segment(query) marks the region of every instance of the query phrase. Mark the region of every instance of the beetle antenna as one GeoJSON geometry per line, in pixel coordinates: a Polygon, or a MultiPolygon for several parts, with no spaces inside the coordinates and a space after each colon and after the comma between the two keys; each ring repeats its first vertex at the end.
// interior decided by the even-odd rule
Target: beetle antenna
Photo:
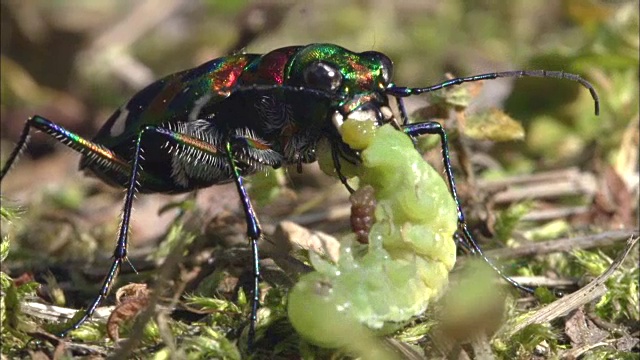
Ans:
{"type": "Polygon", "coordinates": [[[594,101],[595,110],[595,114],[599,116],[600,108],[600,102],[597,93],[591,83],[578,75],[561,71],[533,70],[529,71],[523,70],[514,71],[496,72],[477,75],[466,77],[454,78],[432,86],[421,88],[417,88],[399,87],[392,85],[386,89],[386,93],[399,98],[431,92],[452,86],[459,85],[466,82],[471,82],[501,78],[515,77],[516,78],[527,77],[550,78],[565,79],[577,82],[588,89],[594,101]]]}

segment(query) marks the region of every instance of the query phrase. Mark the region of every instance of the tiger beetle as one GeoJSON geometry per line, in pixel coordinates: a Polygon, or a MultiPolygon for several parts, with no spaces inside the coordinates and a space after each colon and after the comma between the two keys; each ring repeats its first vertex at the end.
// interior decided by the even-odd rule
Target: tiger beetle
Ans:
{"type": "Polygon", "coordinates": [[[447,183],[457,206],[459,237],[470,251],[481,257],[503,278],[518,289],[528,292],[533,290],[519,284],[505,274],[485,256],[468,229],[457,193],[450,161],[447,134],[439,122],[431,121],[409,124],[402,98],[427,93],[467,82],[510,77],[532,77],[566,79],[578,82],[590,91],[595,104],[595,114],[599,114],[599,100],[594,87],[580,76],[560,71],[505,71],[451,79],[435,85],[420,88],[400,87],[392,82],[393,62],[384,54],[373,51],[355,53],[334,44],[312,44],[305,46],[289,46],[263,54],[236,54],[212,60],[197,67],[169,75],[147,86],[114,112],[92,140],[87,140],[37,114],[26,121],[18,142],[0,173],[0,182],[11,168],[26,145],[32,128],[47,133],[82,155],[79,168],[89,171],[105,182],[126,189],[121,221],[111,266],[98,294],[80,318],[61,335],[76,329],[90,317],[108,294],[127,255],[129,228],[133,201],[135,193],[182,193],[233,181],[236,186],[245,215],[253,262],[253,292],[248,338],[249,348],[253,346],[259,299],[260,277],[258,243],[263,234],[244,182],[244,177],[268,168],[295,165],[300,172],[302,164],[316,161],[316,147],[320,140],[328,141],[337,175],[349,191],[354,192],[340,171],[341,162],[359,163],[359,154],[342,142],[339,130],[345,119],[374,120],[378,124],[392,123],[413,139],[426,134],[439,135],[447,183]],[[395,98],[400,119],[396,119],[389,103],[390,97],[395,98]]]}

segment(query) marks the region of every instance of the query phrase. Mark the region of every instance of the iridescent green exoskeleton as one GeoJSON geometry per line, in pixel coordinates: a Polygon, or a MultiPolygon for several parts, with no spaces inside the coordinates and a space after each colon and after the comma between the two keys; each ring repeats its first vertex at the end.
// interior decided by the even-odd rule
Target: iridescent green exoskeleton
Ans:
{"type": "Polygon", "coordinates": [[[345,121],[372,121],[379,126],[395,122],[410,138],[426,134],[437,134],[441,140],[448,184],[457,208],[458,230],[476,253],[482,253],[468,231],[458,201],[448,155],[446,134],[440,124],[433,122],[408,124],[401,98],[440,89],[465,82],[504,77],[552,77],[577,81],[590,90],[598,107],[597,95],[590,84],[578,76],[562,72],[532,71],[499,72],[454,79],[424,88],[399,87],[392,83],[392,61],[382,53],[371,51],[356,53],[333,44],[312,44],[305,46],[284,47],[265,54],[238,54],[212,60],[197,67],[172,74],[151,84],[136,94],[113,114],[92,140],[84,139],[37,114],[27,121],[17,145],[0,173],[0,180],[4,177],[26,145],[31,128],[45,132],[82,154],[80,168],[91,172],[107,183],[125,188],[126,192],[113,263],[98,295],[78,321],[69,329],[75,329],[88,319],[108,294],[122,263],[126,261],[130,218],[135,192],[180,193],[231,181],[235,183],[246,215],[247,233],[252,248],[254,277],[249,335],[249,344],[253,342],[259,297],[258,239],[262,236],[262,231],[244,184],[243,178],[268,167],[297,166],[315,161],[317,145],[322,139],[328,142],[333,164],[338,176],[348,189],[352,191],[341,171],[341,163],[360,163],[360,153],[341,140],[340,129],[345,121]],[[400,118],[397,122],[390,107],[389,96],[398,99],[400,118]]]}

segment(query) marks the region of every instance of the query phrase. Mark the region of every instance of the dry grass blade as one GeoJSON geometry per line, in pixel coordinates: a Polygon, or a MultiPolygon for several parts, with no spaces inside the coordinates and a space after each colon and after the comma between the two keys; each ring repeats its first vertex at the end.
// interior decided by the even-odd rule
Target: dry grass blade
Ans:
{"type": "Polygon", "coordinates": [[[486,335],[481,333],[470,343],[474,351],[475,359],[480,360],[495,360],[496,358],[493,353],[491,347],[489,340],[486,335]]]}
{"type": "Polygon", "coordinates": [[[639,234],[638,230],[623,229],[604,232],[599,234],[569,238],[565,238],[549,241],[533,243],[515,248],[504,248],[486,251],[485,253],[488,257],[504,259],[517,258],[527,256],[547,254],[557,252],[566,252],[578,249],[586,249],[611,245],[624,239],[637,238],[639,234]]]}
{"type": "Polygon", "coordinates": [[[545,276],[511,276],[512,279],[522,285],[534,287],[540,287],[542,286],[552,288],[573,286],[577,286],[577,280],[569,279],[560,279],[552,278],[545,276]]]}
{"type": "MultiPolygon", "coordinates": [[[[60,321],[60,319],[72,319],[79,310],[75,309],[45,304],[38,302],[25,302],[21,304],[21,310],[24,314],[48,321],[60,321]]],[[[99,321],[106,321],[110,314],[115,308],[115,306],[106,306],[97,308],[90,321],[94,322],[99,321]]]]}
{"type": "Polygon", "coordinates": [[[421,360],[427,358],[417,348],[406,343],[398,340],[391,337],[385,337],[384,340],[384,345],[394,352],[393,353],[403,360],[421,360]]]}
{"type": "Polygon", "coordinates": [[[571,311],[596,299],[603,295],[607,290],[605,282],[620,266],[637,242],[639,238],[638,236],[631,236],[628,240],[624,250],[613,262],[607,270],[583,288],[554,302],[535,312],[524,320],[509,329],[507,337],[510,337],[527,326],[533,324],[537,324],[546,323],[566,314],[571,311]]]}

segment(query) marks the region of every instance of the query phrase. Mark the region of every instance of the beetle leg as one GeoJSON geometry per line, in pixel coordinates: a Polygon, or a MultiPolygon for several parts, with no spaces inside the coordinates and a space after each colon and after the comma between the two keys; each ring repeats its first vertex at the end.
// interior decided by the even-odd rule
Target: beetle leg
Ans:
{"type": "Polygon", "coordinates": [[[140,184],[139,177],[145,177],[142,169],[143,155],[143,140],[147,134],[158,134],[164,136],[177,143],[213,155],[218,155],[218,150],[211,144],[196,138],[166,129],[153,126],[145,126],[138,134],[135,144],[134,155],[129,166],[129,178],[127,182],[126,191],[122,213],[122,217],[116,247],[114,251],[114,259],[111,267],[107,275],[102,284],[100,292],[85,312],[83,316],[68,329],[63,332],[63,335],[72,330],[76,329],[92,316],[96,309],[100,304],[108,295],[123,262],[127,261],[127,256],[129,229],[133,202],[137,189],[140,184]]]}
{"type": "Polygon", "coordinates": [[[138,177],[141,170],[142,150],[142,140],[146,133],[153,132],[158,128],[152,126],[148,126],[139,131],[135,144],[134,155],[131,162],[130,169],[130,175],[126,191],[118,236],[117,244],[113,254],[114,259],[109,271],[103,282],[99,293],[80,319],[76,321],[67,329],[61,334],[64,336],[70,331],[77,329],[88,319],[92,316],[98,306],[107,297],[124,261],[128,261],[127,256],[129,229],[133,201],[139,182],[138,177]]]}
{"type": "Polygon", "coordinates": [[[110,150],[100,145],[85,139],[74,133],[69,131],[45,118],[37,115],[35,115],[26,121],[18,142],[13,150],[10,154],[4,166],[0,172],[0,182],[11,168],[28,143],[31,128],[34,128],[50,135],[74,150],[84,155],[106,163],[104,164],[124,173],[129,173],[129,164],[110,150]]]}
{"type": "Polygon", "coordinates": [[[418,136],[426,134],[434,134],[439,136],[441,142],[443,163],[449,187],[457,207],[458,227],[462,238],[468,245],[470,252],[479,256],[487,263],[504,279],[512,285],[517,288],[528,293],[533,293],[533,289],[527,287],[520,284],[502,272],[490,259],[486,257],[479,245],[472,235],[468,228],[458,195],[450,160],[448,140],[446,131],[439,122],[432,121],[407,125],[403,127],[405,133],[413,139],[418,136]]]}
{"type": "Polygon", "coordinates": [[[395,97],[397,104],[398,108],[401,116],[402,126],[404,126],[408,125],[409,121],[409,120],[405,105],[402,97],[397,96],[395,97]]]}
{"type": "MultiPolygon", "coordinates": [[[[41,116],[35,115],[26,121],[19,140],[4,166],[0,172],[0,181],[4,178],[28,143],[30,130],[34,128],[50,135],[62,143],[82,154],[95,160],[121,173],[129,173],[131,168],[127,161],[119,157],[115,153],[101,145],[95,143],[85,139],[72,132],[71,132],[41,116]]],[[[118,246],[114,253],[114,261],[104,281],[99,294],[80,319],[74,322],[72,326],[61,333],[62,337],[70,331],[76,329],[90,317],[102,300],[106,297],[113,282],[120,268],[121,263],[126,259],[126,236],[123,243],[119,239],[118,246]]],[[[124,229],[128,228],[128,219],[123,218],[124,229]]]]}
{"type": "Polygon", "coordinates": [[[257,320],[257,312],[260,300],[260,291],[259,287],[260,275],[258,244],[258,240],[260,239],[262,232],[260,224],[252,205],[241,174],[241,171],[236,163],[231,142],[227,140],[226,147],[227,158],[232,171],[232,175],[237,188],[238,193],[244,209],[247,226],[247,234],[250,240],[253,260],[253,272],[254,278],[251,314],[248,337],[248,346],[250,350],[252,349],[255,335],[255,328],[257,320]]]}

